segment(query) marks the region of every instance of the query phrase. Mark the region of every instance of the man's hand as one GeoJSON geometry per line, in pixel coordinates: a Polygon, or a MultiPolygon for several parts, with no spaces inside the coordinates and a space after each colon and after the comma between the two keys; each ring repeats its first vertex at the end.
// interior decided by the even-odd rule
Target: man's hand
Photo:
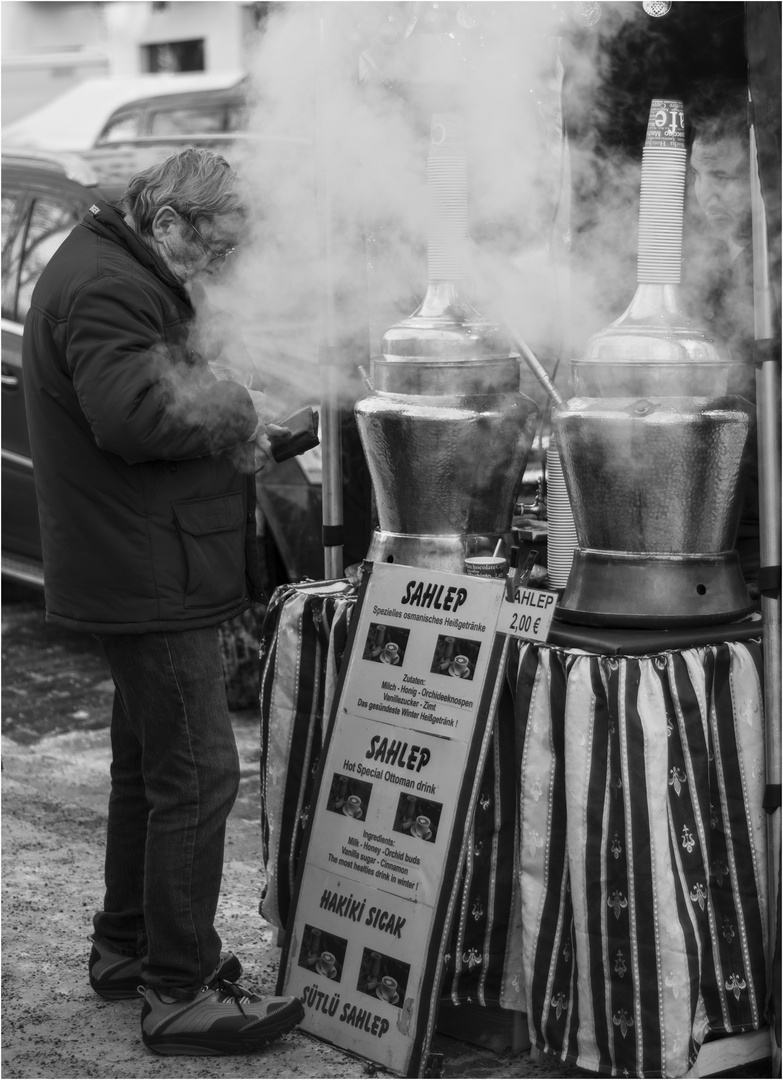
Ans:
{"type": "Polygon", "coordinates": [[[257,431],[253,444],[254,458],[254,472],[257,473],[263,469],[272,455],[269,435],[281,435],[290,434],[289,429],[272,423],[265,425],[257,431]]]}

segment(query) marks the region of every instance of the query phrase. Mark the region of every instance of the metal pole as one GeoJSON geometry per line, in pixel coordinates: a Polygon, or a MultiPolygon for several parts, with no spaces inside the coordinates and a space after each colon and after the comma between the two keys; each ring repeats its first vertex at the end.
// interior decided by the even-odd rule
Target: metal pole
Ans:
{"type": "Polygon", "coordinates": [[[781,533],[781,380],[779,345],[775,340],[774,304],[769,275],[766,216],[758,168],[755,129],[750,123],[750,157],[753,269],[760,520],[760,586],[763,624],[766,785],[765,804],[768,814],[769,938],[767,956],[773,958],[776,942],[781,846],[781,618],[780,597],[781,533]]]}
{"type": "Polygon", "coordinates": [[[546,392],[553,406],[563,405],[565,399],[553,382],[545,368],[515,328],[506,319],[506,330],[533,374],[546,392]]]}
{"type": "Polygon", "coordinates": [[[319,24],[319,76],[316,87],[316,177],[322,272],[322,311],[319,359],[321,394],[322,494],[322,537],[324,548],[324,570],[326,579],[341,578],[343,573],[343,505],[339,408],[339,374],[336,347],[333,241],[333,181],[331,169],[332,138],[332,114],[327,88],[326,69],[330,58],[328,24],[328,2],[321,5],[319,24]]]}

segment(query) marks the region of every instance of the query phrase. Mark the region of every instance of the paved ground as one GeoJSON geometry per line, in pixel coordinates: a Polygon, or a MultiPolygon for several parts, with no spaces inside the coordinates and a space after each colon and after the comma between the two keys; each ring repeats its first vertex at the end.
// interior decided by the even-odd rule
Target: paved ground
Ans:
{"type": "MultiPolygon", "coordinates": [[[[93,994],[85,977],[92,913],[101,901],[102,846],[105,832],[109,758],[108,729],[112,686],[101,654],[90,638],[46,627],[40,597],[9,586],[3,590],[2,783],[3,869],[2,1038],[3,1076],[66,1078],[302,1077],[343,1078],[388,1075],[295,1031],[260,1055],[238,1058],[160,1058],[145,1050],[139,1036],[140,1003],[104,1003],[93,994]]],[[[241,957],[249,974],[242,982],[260,993],[274,989],[279,955],[273,930],[256,913],[263,880],[259,827],[258,716],[252,710],[233,713],[242,766],[241,793],[228,823],[224,886],[218,926],[225,943],[241,957]]],[[[439,1036],[432,1049],[442,1055],[444,1077],[549,1077],[586,1075],[551,1061],[533,1063],[528,1052],[500,1055],[439,1036]]]]}

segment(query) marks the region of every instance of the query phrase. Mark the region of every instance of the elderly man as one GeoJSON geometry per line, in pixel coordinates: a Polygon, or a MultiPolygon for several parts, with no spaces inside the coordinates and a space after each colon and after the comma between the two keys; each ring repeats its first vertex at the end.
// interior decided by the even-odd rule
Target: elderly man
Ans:
{"type": "Polygon", "coordinates": [[[98,994],[112,1000],[144,993],[142,1036],[149,1048],[164,1054],[235,1053],[258,1049],[299,1022],[304,1012],[296,998],[256,997],[234,985],[242,966],[232,954],[223,954],[214,922],[221,884],[225,823],[238,789],[238,757],[226,700],[216,626],[245,609],[260,591],[255,543],[253,470],[264,466],[270,448],[263,396],[231,381],[217,381],[191,335],[195,315],[190,290],[200,275],[215,272],[238,243],[245,227],[245,210],[236,178],[226,160],[208,151],[189,148],[131,178],[119,208],[98,201],[55,253],[35,288],[23,338],[24,381],[42,535],[48,620],[99,637],[115,684],[111,732],[112,758],[103,909],[95,914],[89,981],[98,994]]]}

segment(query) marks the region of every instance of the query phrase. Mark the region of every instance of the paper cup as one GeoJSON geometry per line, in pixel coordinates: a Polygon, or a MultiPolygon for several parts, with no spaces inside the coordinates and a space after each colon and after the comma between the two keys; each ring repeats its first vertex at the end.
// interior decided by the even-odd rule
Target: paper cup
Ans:
{"type": "Polygon", "coordinates": [[[547,453],[547,468],[548,486],[547,503],[548,521],[547,572],[548,582],[553,588],[562,589],[567,585],[574,553],[578,546],[577,535],[558,450],[555,446],[550,446],[547,453]]]}
{"type": "Polygon", "coordinates": [[[507,560],[499,556],[475,556],[464,559],[464,572],[471,576],[498,577],[504,577],[507,572],[507,560]]]}
{"type": "Polygon", "coordinates": [[[429,831],[431,827],[431,822],[429,818],[423,815],[419,815],[416,819],[415,825],[418,836],[425,836],[429,831]]]}

